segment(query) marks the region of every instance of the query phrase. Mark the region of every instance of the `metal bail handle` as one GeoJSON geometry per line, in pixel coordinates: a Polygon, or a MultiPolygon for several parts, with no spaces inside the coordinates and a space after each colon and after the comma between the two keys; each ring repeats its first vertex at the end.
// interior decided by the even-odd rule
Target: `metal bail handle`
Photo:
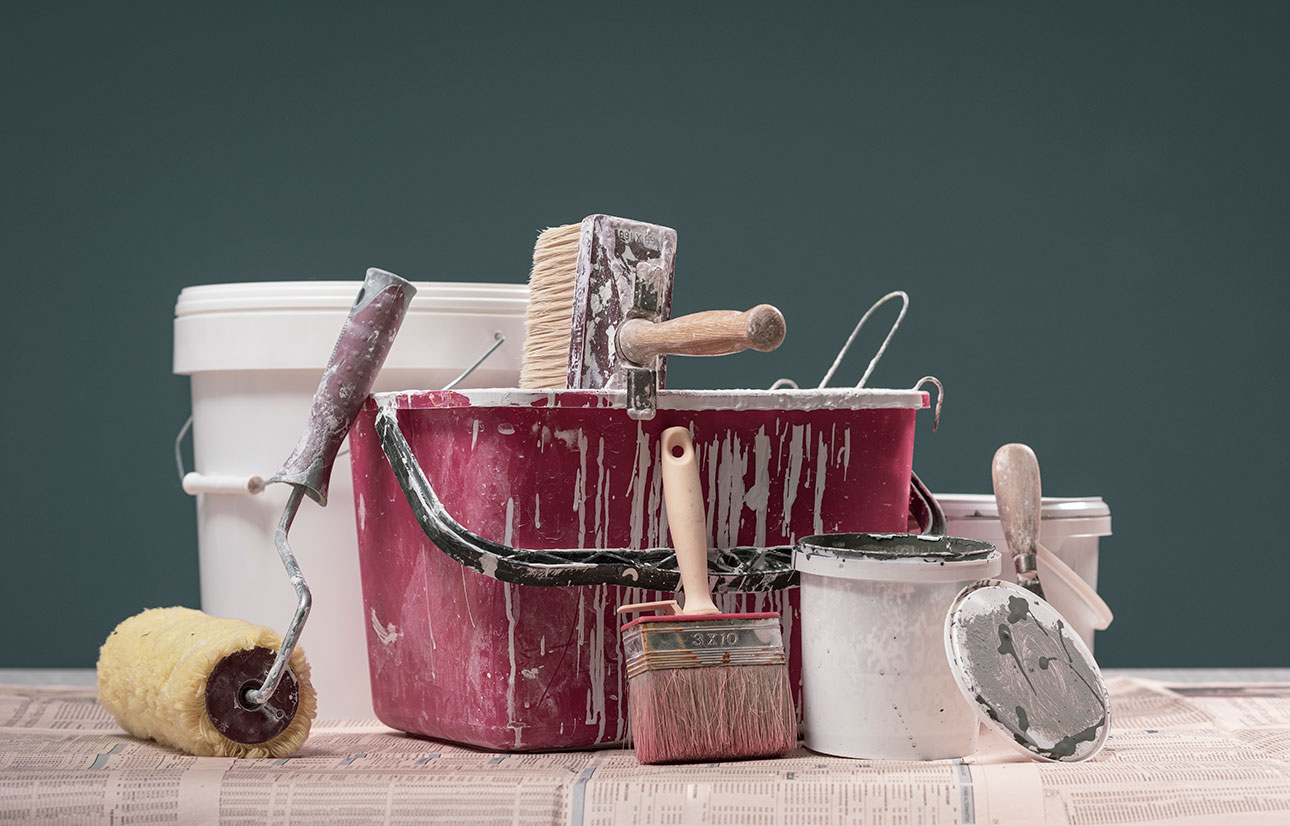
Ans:
{"type": "MultiPolygon", "coordinates": [[[[463,566],[493,579],[516,584],[551,587],[607,584],[669,592],[676,591],[681,583],[675,552],[672,548],[629,549],[625,548],[529,549],[510,546],[477,535],[458,522],[440,500],[400,427],[397,410],[391,405],[380,405],[374,423],[378,441],[415,520],[435,548],[463,566]]],[[[799,582],[792,560],[795,545],[745,546],[708,549],[708,564],[716,592],[760,592],[790,588],[799,582]]],[[[910,512],[921,523],[923,532],[945,534],[944,514],[932,493],[911,473],[910,512]]]]}

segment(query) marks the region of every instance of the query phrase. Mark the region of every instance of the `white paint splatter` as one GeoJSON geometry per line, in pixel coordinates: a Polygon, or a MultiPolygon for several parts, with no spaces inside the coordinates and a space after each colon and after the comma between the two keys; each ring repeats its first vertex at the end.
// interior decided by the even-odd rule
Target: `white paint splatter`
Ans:
{"type": "Polygon", "coordinates": [[[473,451],[476,445],[481,423],[479,419],[472,420],[472,431],[471,450],[473,451]]]}
{"type": "Polygon", "coordinates": [[[392,622],[387,625],[382,625],[377,616],[373,607],[370,612],[371,624],[379,642],[384,646],[388,646],[399,639],[402,635],[397,628],[392,622]]]}

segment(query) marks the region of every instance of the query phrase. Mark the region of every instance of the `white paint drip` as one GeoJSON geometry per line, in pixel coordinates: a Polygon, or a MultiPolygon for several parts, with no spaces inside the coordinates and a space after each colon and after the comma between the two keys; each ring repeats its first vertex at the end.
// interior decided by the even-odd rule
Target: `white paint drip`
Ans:
{"type": "MultiPolygon", "coordinates": [[[[705,506],[705,524],[707,541],[710,547],[714,545],[714,539],[716,535],[714,528],[716,514],[718,509],[718,497],[714,494],[717,490],[717,472],[719,464],[720,450],[720,444],[719,437],[714,436],[712,443],[706,450],[706,464],[708,472],[708,484],[707,489],[709,493],[705,506]]],[[[696,448],[696,460],[702,468],[704,459],[699,455],[696,448]]]]}
{"type": "Polygon", "coordinates": [[[541,528],[540,513],[540,493],[535,493],[534,506],[534,524],[535,528],[541,528]]]}
{"type": "Polygon", "coordinates": [[[844,455],[843,466],[844,474],[843,481],[845,482],[848,477],[849,464],[851,453],[851,431],[849,427],[844,431],[844,455]]]}
{"type": "Polygon", "coordinates": [[[476,445],[481,423],[479,419],[474,419],[472,422],[472,431],[471,450],[473,451],[476,445]]]}
{"type": "Polygon", "coordinates": [[[471,610],[470,602],[465,575],[465,567],[461,565],[460,569],[463,592],[463,597],[469,620],[473,628],[476,627],[471,610]]]}
{"type": "Polygon", "coordinates": [[[605,688],[606,667],[605,658],[605,614],[608,598],[608,585],[594,586],[594,594],[592,607],[595,618],[595,625],[588,640],[589,650],[588,676],[590,683],[587,699],[587,714],[585,720],[586,725],[598,724],[597,742],[603,741],[606,725],[605,688]]]}
{"type": "Polygon", "coordinates": [[[361,493],[357,497],[358,499],[356,511],[357,515],[358,528],[360,532],[365,530],[365,521],[366,515],[365,500],[361,493]]]}
{"type": "Polygon", "coordinates": [[[758,547],[765,547],[770,483],[769,461],[770,457],[770,439],[762,426],[754,438],[754,483],[745,496],[745,504],[753,510],[756,518],[754,544],[758,547]]]}
{"type": "Polygon", "coordinates": [[[661,441],[655,445],[653,459],[651,467],[655,469],[651,476],[649,496],[649,524],[648,543],[649,547],[658,547],[664,542],[661,536],[660,523],[666,517],[663,511],[662,492],[662,475],[658,470],[661,466],[661,441]]]}
{"type": "Polygon", "coordinates": [[[504,544],[508,546],[512,545],[513,524],[514,512],[514,497],[508,497],[506,505],[506,509],[504,535],[504,544]]]}
{"type": "Polygon", "coordinates": [[[804,425],[792,425],[788,454],[789,466],[783,489],[782,520],[781,533],[793,539],[790,531],[792,512],[800,481],[803,452],[803,441],[804,425]]]}
{"type": "Polygon", "coordinates": [[[382,625],[377,616],[373,607],[370,612],[371,624],[379,642],[384,646],[388,646],[399,639],[402,635],[397,628],[392,622],[387,625],[382,625]]]}
{"type": "Polygon", "coordinates": [[[823,432],[818,435],[817,462],[814,491],[815,495],[813,516],[814,520],[814,531],[816,535],[824,533],[822,503],[826,485],[827,471],[827,465],[830,451],[824,442],[823,432]]]}
{"type": "Polygon", "coordinates": [[[604,439],[602,435],[598,440],[597,471],[598,469],[594,507],[594,533],[593,548],[606,548],[604,533],[607,529],[607,517],[602,524],[602,506],[605,506],[605,486],[607,475],[604,460],[604,439]]]}
{"type": "MultiPolygon", "coordinates": [[[[578,515],[579,522],[578,545],[580,549],[585,547],[586,523],[585,514],[586,492],[586,479],[587,475],[586,458],[587,438],[580,427],[576,434],[580,465],[575,481],[573,496],[573,509],[578,515]]],[[[560,436],[561,431],[557,431],[556,436],[560,436]]]]}
{"type": "Polygon", "coordinates": [[[644,433],[643,426],[638,423],[637,432],[636,458],[627,492],[631,497],[630,534],[629,547],[636,550],[644,547],[642,543],[644,530],[646,482],[649,474],[650,446],[648,436],[644,433]]]}
{"type": "Polygon", "coordinates": [[[503,583],[503,593],[505,610],[508,626],[508,652],[510,669],[507,682],[507,701],[508,727],[514,731],[514,747],[519,748],[522,744],[522,730],[525,726],[520,723],[516,717],[517,664],[515,638],[515,617],[512,599],[512,587],[510,583],[503,583]]]}

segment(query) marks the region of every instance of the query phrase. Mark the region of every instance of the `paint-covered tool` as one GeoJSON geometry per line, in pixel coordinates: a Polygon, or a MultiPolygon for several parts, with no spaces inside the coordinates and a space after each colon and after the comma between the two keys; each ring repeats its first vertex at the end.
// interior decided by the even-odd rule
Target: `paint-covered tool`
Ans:
{"type": "Polygon", "coordinates": [[[1080,762],[1095,756],[1104,745],[1109,732],[1110,710],[1108,689],[1091,652],[1052,606],[1026,589],[1008,583],[985,581],[967,587],[955,600],[945,621],[945,645],[952,673],[965,699],[972,703],[981,721],[1012,745],[1035,759],[1057,762],[1080,762]]]}
{"type": "Polygon", "coordinates": [[[1109,696],[1093,655],[1055,609],[1028,589],[987,578],[999,571],[999,553],[986,541],[936,535],[833,534],[807,537],[799,542],[793,564],[802,576],[803,667],[808,747],[851,757],[925,759],[966,756],[975,748],[977,724],[966,709],[1016,748],[1037,759],[1072,763],[1093,758],[1105,743],[1110,719],[1109,696]],[[839,690],[849,657],[859,696],[884,697],[884,703],[869,703],[858,717],[837,715],[839,690]],[[901,606],[898,623],[883,624],[892,604],[901,606]],[[962,700],[945,689],[953,682],[962,700]],[[962,588],[965,577],[981,579],[962,588]]]}
{"type": "Polygon", "coordinates": [[[1042,488],[1037,457],[1029,446],[1017,442],[1001,446],[995,453],[992,464],[993,487],[1003,532],[1008,545],[1013,552],[1018,584],[1043,600],[1044,594],[1040,581],[1036,558],[1041,516],[1042,488]]]}
{"type": "Polygon", "coordinates": [[[664,430],[661,456],[665,504],[683,586],[684,607],[673,600],[621,606],[619,615],[659,609],[663,614],[638,618],[621,627],[629,681],[628,700],[635,751],[641,763],[686,762],[778,756],[796,746],[796,725],[779,613],[723,614],[713,603],[708,583],[705,517],[700,478],[689,430],[681,426],[664,430]]]}
{"type": "Polygon", "coordinates": [[[634,419],[653,418],[658,390],[665,385],[666,355],[715,356],[755,349],[766,352],[780,346],[787,328],[779,310],[763,303],[746,312],[710,311],[670,320],[677,234],[671,228],[604,215],[590,215],[580,223],[551,228],[541,233],[535,246],[530,281],[530,303],[526,320],[526,342],[519,386],[540,389],[627,389],[627,408],[634,419]]]}
{"type": "Polygon", "coordinates": [[[121,623],[103,646],[98,666],[100,699],[127,731],[202,755],[237,756],[288,756],[306,739],[315,706],[304,655],[296,646],[312,605],[311,593],[286,538],[304,496],[325,507],[332,466],[338,450],[366,398],[392,344],[415,288],[401,277],[371,268],[340,334],[313,400],[306,431],[285,463],[265,484],[284,483],[293,486],[275,533],[275,545],[297,595],[297,606],[286,632],[279,639],[271,630],[237,620],[217,619],[197,611],[180,608],[151,610],[121,623]]]}

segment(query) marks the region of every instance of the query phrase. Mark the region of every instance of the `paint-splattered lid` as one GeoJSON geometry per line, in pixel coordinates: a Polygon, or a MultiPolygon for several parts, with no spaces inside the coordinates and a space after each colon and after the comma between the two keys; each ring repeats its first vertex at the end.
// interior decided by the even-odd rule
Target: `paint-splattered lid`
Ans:
{"type": "Polygon", "coordinates": [[[955,598],[945,621],[945,645],[952,672],[964,696],[988,727],[1028,756],[1045,761],[1077,762],[1089,759],[1102,749],[1108,733],[1110,714],[1107,687],[1089,649],[1053,607],[1026,590],[1009,583],[986,580],[967,587],[955,598]]]}

